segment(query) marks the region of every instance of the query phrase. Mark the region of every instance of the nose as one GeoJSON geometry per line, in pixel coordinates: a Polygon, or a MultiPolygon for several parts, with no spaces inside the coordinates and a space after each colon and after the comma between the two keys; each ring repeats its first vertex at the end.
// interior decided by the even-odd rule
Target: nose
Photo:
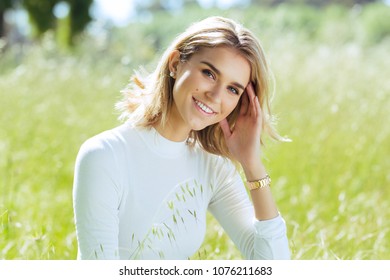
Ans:
{"type": "Polygon", "coordinates": [[[210,88],[206,93],[207,97],[214,103],[218,104],[221,103],[222,94],[222,86],[218,84],[216,84],[211,87],[210,88]]]}

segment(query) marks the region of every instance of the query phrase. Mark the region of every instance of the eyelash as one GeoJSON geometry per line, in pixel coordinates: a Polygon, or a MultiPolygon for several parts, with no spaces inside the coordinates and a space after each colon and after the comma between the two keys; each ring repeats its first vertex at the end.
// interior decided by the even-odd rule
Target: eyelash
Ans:
{"type": "Polygon", "coordinates": [[[239,91],[235,88],[233,87],[229,87],[229,89],[233,94],[238,95],[239,95],[239,91]]]}
{"type": "MultiPolygon", "coordinates": [[[[203,71],[201,72],[210,78],[213,78],[211,79],[215,80],[215,77],[213,73],[211,73],[213,72],[207,69],[203,69],[205,70],[201,70],[203,71]]],[[[239,95],[239,93],[238,89],[230,86],[228,88],[230,92],[231,92],[236,95],[239,95]]]]}
{"type": "Polygon", "coordinates": [[[206,69],[202,70],[202,73],[206,75],[214,80],[215,80],[215,76],[214,75],[210,70],[206,69]]]}

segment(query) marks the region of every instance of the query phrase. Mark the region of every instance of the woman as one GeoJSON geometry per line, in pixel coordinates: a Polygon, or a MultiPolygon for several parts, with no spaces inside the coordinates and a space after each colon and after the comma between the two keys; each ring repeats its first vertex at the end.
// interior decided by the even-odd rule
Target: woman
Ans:
{"type": "Polygon", "coordinates": [[[242,253],[246,259],[289,259],[289,253],[285,224],[277,209],[270,190],[270,179],[261,161],[261,133],[266,130],[273,138],[282,139],[271,126],[269,107],[269,70],[260,44],[251,32],[230,19],[218,17],[211,17],[190,26],[183,34],[179,35],[165,52],[153,74],[143,78],[138,73],[124,93],[124,99],[118,105],[126,122],[118,127],[100,134],[88,140],[83,144],[77,157],[74,184],[74,209],[80,259],[189,259],[201,246],[206,230],[206,213],[209,209],[242,253]],[[237,168],[243,168],[252,202],[249,198],[237,168]]]}

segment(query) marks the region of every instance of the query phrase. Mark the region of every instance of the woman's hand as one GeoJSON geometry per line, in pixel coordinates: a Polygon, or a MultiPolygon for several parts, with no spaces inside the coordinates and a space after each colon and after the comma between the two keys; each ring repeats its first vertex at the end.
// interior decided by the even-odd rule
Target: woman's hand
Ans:
{"type": "Polygon", "coordinates": [[[229,125],[226,119],[222,120],[220,123],[229,151],[237,161],[241,164],[244,169],[251,169],[255,166],[261,165],[261,155],[260,138],[262,131],[263,120],[261,107],[252,85],[250,82],[242,96],[242,103],[238,118],[237,119],[233,131],[230,130],[229,125]]]}
{"type": "MultiPolygon", "coordinates": [[[[259,101],[255,94],[252,84],[249,84],[244,94],[240,111],[235,125],[233,131],[230,130],[228,123],[226,119],[220,122],[225,138],[229,150],[236,160],[240,162],[246,177],[246,181],[254,181],[263,178],[267,175],[266,171],[261,161],[260,138],[262,132],[263,116],[259,101]]],[[[255,215],[258,220],[266,220],[274,218],[279,215],[269,187],[255,189],[250,191],[254,207],[255,215]]]]}

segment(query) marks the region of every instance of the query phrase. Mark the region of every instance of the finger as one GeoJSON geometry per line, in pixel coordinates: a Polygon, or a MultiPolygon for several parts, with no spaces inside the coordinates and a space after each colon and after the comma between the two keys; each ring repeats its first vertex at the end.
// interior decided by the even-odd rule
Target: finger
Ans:
{"type": "Polygon", "coordinates": [[[240,111],[240,115],[245,115],[247,113],[249,104],[249,97],[247,91],[243,91],[245,92],[243,93],[241,99],[242,97],[242,101],[240,111]]]}
{"type": "Polygon", "coordinates": [[[261,129],[262,132],[264,129],[264,118],[262,109],[258,97],[256,97],[256,103],[257,117],[257,121],[261,129]]]}
{"type": "Polygon", "coordinates": [[[258,97],[256,96],[254,104],[255,102],[256,106],[255,104],[256,109],[256,113],[258,118],[262,118],[262,111],[258,97]]]}
{"type": "Polygon", "coordinates": [[[230,137],[232,133],[230,129],[229,124],[226,118],[219,122],[220,125],[224,135],[226,139],[230,138],[230,137]]]}
{"type": "Polygon", "coordinates": [[[246,90],[247,92],[249,97],[252,99],[256,96],[253,86],[252,82],[251,82],[247,85],[246,90]]]}
{"type": "Polygon", "coordinates": [[[257,97],[254,90],[252,83],[249,83],[247,87],[248,96],[250,100],[250,105],[251,109],[250,112],[250,116],[258,117],[256,116],[258,115],[257,112],[256,104],[257,102],[256,97],[257,97]]]}
{"type": "Polygon", "coordinates": [[[252,104],[252,112],[251,116],[256,117],[257,117],[257,110],[256,105],[257,101],[256,96],[252,99],[251,106],[252,104]]]}

